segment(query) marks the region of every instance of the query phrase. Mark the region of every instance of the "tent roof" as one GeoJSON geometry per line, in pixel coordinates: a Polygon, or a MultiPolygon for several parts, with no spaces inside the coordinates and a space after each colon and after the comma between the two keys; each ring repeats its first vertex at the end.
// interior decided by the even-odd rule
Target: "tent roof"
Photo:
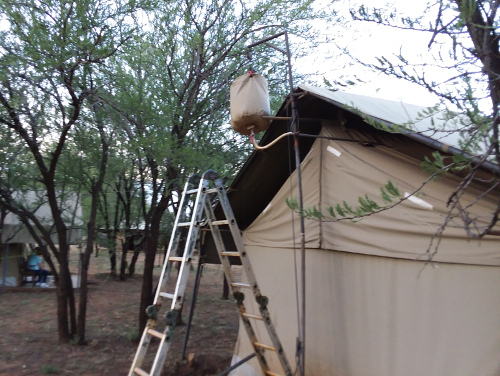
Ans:
{"type": "MultiPolygon", "coordinates": [[[[61,209],[64,213],[64,220],[70,231],[70,237],[69,241],[73,244],[80,241],[81,236],[81,229],[83,226],[83,216],[81,204],[79,199],[77,199],[76,194],[69,194],[62,203],[61,209]]],[[[30,208],[41,223],[51,225],[53,221],[50,208],[47,201],[44,191],[28,191],[26,192],[15,192],[14,198],[22,202],[25,207],[30,208]]],[[[14,213],[7,212],[5,219],[4,218],[2,241],[6,243],[33,243],[35,241],[29,231],[14,213]]],[[[54,234],[53,239],[57,241],[54,234]]]]}
{"type": "MultiPolygon", "coordinates": [[[[361,132],[376,141],[381,132],[387,136],[388,132],[373,126],[373,122],[381,122],[390,129],[397,128],[420,118],[426,107],[329,90],[301,84],[295,91],[296,103],[300,118],[300,155],[302,159],[306,156],[321,128],[321,119],[336,119],[340,116],[345,118],[347,126],[361,132]]],[[[228,195],[240,228],[245,229],[265,208],[295,168],[293,145],[290,139],[279,142],[271,148],[263,151],[254,151],[239,172],[228,190],[228,195]]],[[[403,133],[393,133],[394,143],[391,147],[397,151],[420,160],[437,150],[449,155],[465,153],[455,147],[458,143],[458,138],[447,133],[440,134],[424,132],[432,126],[432,121],[439,122],[439,114],[433,118],[422,119],[414,124],[419,132],[410,131],[403,133]]],[[[283,133],[288,132],[288,120],[273,120],[260,141],[260,145],[266,145],[283,133]]],[[[484,165],[483,174],[500,173],[499,165],[489,162],[484,165]]],[[[289,108],[285,100],[276,116],[289,116],[289,108]]]]}
{"type": "MultiPolygon", "coordinates": [[[[360,95],[331,90],[305,85],[300,85],[299,89],[303,90],[333,103],[339,107],[350,108],[354,111],[357,111],[365,115],[388,122],[401,125],[416,121],[415,125],[416,129],[421,130],[432,128],[432,123],[430,117],[421,117],[426,108],[422,106],[360,95]]],[[[458,145],[456,138],[449,140],[451,144],[458,145]]]]}
{"type": "MultiPolygon", "coordinates": [[[[460,134],[458,130],[471,121],[464,116],[455,115],[451,118],[445,111],[434,112],[430,115],[428,107],[383,99],[313,87],[308,85],[300,85],[299,89],[316,96],[338,107],[359,115],[367,121],[382,124],[390,129],[394,129],[417,141],[428,145],[437,150],[456,155],[473,156],[464,152],[460,148],[460,134]]],[[[484,167],[499,174],[500,167],[494,163],[486,162],[484,167]]]]}

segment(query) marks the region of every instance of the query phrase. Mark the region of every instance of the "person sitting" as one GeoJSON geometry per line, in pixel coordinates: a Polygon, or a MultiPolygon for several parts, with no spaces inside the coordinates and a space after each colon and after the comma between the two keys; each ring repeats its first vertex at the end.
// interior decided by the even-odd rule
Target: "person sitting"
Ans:
{"type": "Polygon", "coordinates": [[[50,271],[43,269],[42,264],[43,266],[43,260],[40,256],[41,252],[37,247],[30,255],[27,262],[27,270],[34,270],[36,275],[38,279],[36,286],[43,287],[50,287],[46,282],[50,271]]]}

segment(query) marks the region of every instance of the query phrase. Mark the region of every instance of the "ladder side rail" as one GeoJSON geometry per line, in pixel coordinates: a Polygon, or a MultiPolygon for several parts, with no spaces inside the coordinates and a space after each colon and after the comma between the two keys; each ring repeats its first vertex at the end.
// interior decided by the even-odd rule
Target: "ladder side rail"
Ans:
{"type": "Polygon", "coordinates": [[[181,308],[187,281],[189,269],[186,265],[186,261],[191,261],[192,256],[197,240],[204,209],[204,204],[207,194],[206,192],[209,182],[204,179],[201,179],[199,185],[198,192],[194,206],[189,229],[183,254],[183,259],[179,271],[179,278],[178,278],[172,303],[171,310],[177,310],[181,308]]]}
{"type": "MultiPolygon", "coordinates": [[[[180,236],[180,232],[177,225],[180,221],[182,210],[185,204],[186,193],[189,186],[189,180],[185,185],[183,193],[179,207],[179,211],[174,223],[174,225],[162,270],[160,279],[157,290],[152,304],[157,305],[159,301],[159,295],[161,291],[163,291],[168,280],[171,264],[167,261],[173,249],[177,248],[180,236]]],[[[148,350],[152,337],[148,332],[148,329],[156,327],[156,319],[149,318],[140,340],[139,345],[133,360],[131,368],[129,372],[129,376],[135,375],[134,369],[137,367],[141,367],[148,350]]]]}
{"type": "Polygon", "coordinates": [[[172,264],[169,260],[170,256],[173,252],[173,251],[177,249],[180,241],[181,229],[174,229],[171,236],[170,243],[169,247],[165,256],[165,260],[163,265],[160,279],[158,283],[158,287],[153,302],[155,305],[159,303],[160,297],[160,293],[164,291],[168,282],[170,275],[172,264]]]}
{"type": "MultiPolygon", "coordinates": [[[[171,305],[171,311],[179,311],[182,305],[189,271],[188,266],[191,262],[199,231],[199,224],[201,221],[203,213],[203,204],[206,198],[206,188],[209,184],[202,179],[199,184],[197,195],[191,216],[191,220],[182,258],[181,264],[179,269],[177,281],[171,305]]],[[[159,376],[163,367],[166,357],[172,342],[175,325],[175,315],[166,324],[164,330],[165,338],[161,341],[160,346],[156,354],[150,374],[150,376],[159,376]]],[[[178,228],[179,220],[182,214],[182,210],[180,210],[176,219],[176,228],[178,228]]],[[[183,196],[183,200],[187,195],[187,184],[183,196]]]]}
{"type": "Polygon", "coordinates": [[[177,250],[180,239],[181,231],[178,225],[180,223],[187,200],[185,199],[190,195],[186,195],[191,183],[191,177],[185,184],[183,192],[180,203],[178,208],[178,212],[174,222],[173,229],[169,242],[165,259],[162,269],[161,276],[156,293],[154,299],[153,304],[157,304],[159,299],[159,295],[161,291],[163,291],[168,280],[172,263],[168,261],[173,251],[177,250]]]}
{"type": "Polygon", "coordinates": [[[141,367],[148,349],[150,343],[152,338],[147,332],[148,328],[146,327],[142,335],[139,346],[134,357],[128,376],[132,376],[136,375],[134,369],[137,367],[141,367]]]}
{"type": "MultiPolygon", "coordinates": [[[[168,260],[173,251],[177,250],[182,229],[180,228],[179,224],[184,214],[184,210],[188,200],[188,191],[194,177],[193,175],[185,184],[178,211],[174,224],[165,259],[159,281],[153,304],[158,305],[160,298],[160,293],[164,290],[169,277],[170,270],[172,263],[168,260]]],[[[156,326],[157,319],[150,318],[144,330],[130,370],[128,375],[133,376],[136,374],[135,369],[141,367],[152,339],[152,335],[148,331],[156,326]]],[[[164,331],[165,336],[161,339],[150,374],[151,375],[160,373],[162,368],[171,343],[171,328],[167,326],[164,331]]]]}
{"type": "Polygon", "coordinates": [[[244,325],[251,344],[262,368],[265,373],[270,371],[269,367],[262,348],[256,346],[255,344],[259,342],[249,319],[244,314],[247,312],[243,302],[244,300],[244,295],[239,290],[239,288],[233,285],[234,280],[233,275],[230,269],[231,267],[228,257],[223,255],[226,250],[219,228],[211,224],[216,220],[211,204],[207,201],[205,204],[205,212],[207,216],[208,222],[223,269],[237,303],[238,308],[240,313],[240,317],[244,325]]]}
{"type": "Polygon", "coordinates": [[[230,263],[227,257],[222,255],[226,250],[222,236],[218,227],[213,225],[213,223],[215,220],[215,215],[212,208],[211,204],[207,201],[205,204],[205,212],[207,216],[208,222],[210,229],[221,263],[225,275],[229,284],[234,291],[233,292],[239,291],[232,288],[231,283],[235,282],[232,273],[230,269],[230,263]]]}
{"type": "Polygon", "coordinates": [[[225,188],[221,179],[217,178],[214,182],[217,188],[218,197],[229,225],[235,244],[240,254],[241,262],[253,291],[256,300],[262,317],[271,340],[278,354],[278,357],[287,376],[288,375],[292,375],[292,371],[287,359],[286,355],[282,346],[275,328],[271,320],[267,306],[267,298],[262,295],[245,249],[239,228],[226,193],[225,188]]]}
{"type": "Polygon", "coordinates": [[[160,376],[166,357],[171,344],[171,339],[166,336],[161,339],[159,346],[158,351],[156,354],[152,367],[150,371],[150,376],[160,376]]]}
{"type": "Polygon", "coordinates": [[[217,189],[218,198],[224,212],[225,216],[229,223],[228,225],[232,235],[236,247],[239,252],[243,267],[256,298],[261,297],[262,295],[258,286],[256,280],[250,261],[247,256],[239,228],[236,223],[235,217],[228,199],[225,190],[222,180],[219,178],[214,181],[217,189]]]}

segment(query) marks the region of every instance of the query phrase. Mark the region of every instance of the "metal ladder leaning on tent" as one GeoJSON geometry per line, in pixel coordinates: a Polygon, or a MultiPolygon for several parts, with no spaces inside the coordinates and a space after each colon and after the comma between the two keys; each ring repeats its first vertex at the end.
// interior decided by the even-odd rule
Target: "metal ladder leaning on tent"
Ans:
{"type": "Polygon", "coordinates": [[[178,212],[174,225],[153,305],[146,308],[149,319],[142,336],[128,376],[159,376],[163,367],[173,336],[177,317],[182,305],[189,272],[189,264],[199,259],[199,253],[195,250],[200,228],[207,222],[210,228],[226,278],[230,285],[246,330],[258,360],[265,375],[274,376],[280,375],[271,371],[264,354],[266,350],[275,352],[280,362],[285,376],[291,376],[292,372],[274,326],[271,321],[267,307],[268,299],[262,295],[259,288],[248,257],[222,181],[214,171],[208,170],[201,178],[197,189],[191,189],[200,176],[192,176],[185,185],[178,212]],[[160,340],[151,368],[149,372],[141,368],[146,357],[150,342],[155,337],[160,340]],[[246,275],[248,283],[236,282],[231,269],[229,257],[236,257],[240,259],[242,266],[242,274],[246,275]],[[247,289],[251,290],[259,308],[259,315],[247,313],[244,303],[245,296],[241,289],[247,289]],[[258,341],[253,324],[254,320],[263,321],[273,345],[262,343],[258,341]],[[236,251],[226,251],[219,227],[228,224],[236,247],[236,251]],[[181,262],[176,283],[175,291],[171,293],[165,291],[172,263],[181,262]],[[165,325],[163,331],[154,330],[161,306],[164,300],[171,301],[170,310],[164,314],[165,325]],[[226,220],[216,220],[209,194],[216,194],[225,216],[226,220]],[[181,228],[189,228],[183,256],[172,256],[178,249],[181,233],[181,228]],[[196,193],[195,205],[191,210],[190,221],[182,222],[189,197],[196,193]],[[210,188],[210,181],[213,181],[214,188],[210,188]]]}

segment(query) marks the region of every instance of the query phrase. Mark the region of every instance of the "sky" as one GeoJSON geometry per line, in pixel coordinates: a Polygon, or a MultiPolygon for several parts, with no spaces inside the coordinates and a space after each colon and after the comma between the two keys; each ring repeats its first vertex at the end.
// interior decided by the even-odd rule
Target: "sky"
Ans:
{"type": "MultiPolygon", "coordinates": [[[[319,23],[317,33],[320,44],[306,59],[294,62],[294,68],[302,73],[314,74],[322,87],[322,76],[331,82],[341,78],[356,75],[364,81],[353,87],[339,89],[348,92],[426,106],[431,106],[437,103],[438,99],[420,86],[379,73],[374,73],[354,63],[347,55],[343,54],[341,48],[346,48],[357,58],[366,62],[374,61],[376,56],[387,56],[398,53],[403,46],[404,53],[416,59],[425,60],[428,53],[428,45],[430,36],[415,31],[404,31],[364,22],[343,22],[319,23]]],[[[387,1],[373,0],[368,3],[370,7],[383,7],[388,3],[392,9],[396,9],[404,14],[412,16],[423,14],[425,2],[416,0],[412,2],[400,0],[387,1]]],[[[353,0],[342,0],[335,3],[332,7],[342,16],[349,20],[349,9],[357,9],[362,2],[353,0]]]]}

